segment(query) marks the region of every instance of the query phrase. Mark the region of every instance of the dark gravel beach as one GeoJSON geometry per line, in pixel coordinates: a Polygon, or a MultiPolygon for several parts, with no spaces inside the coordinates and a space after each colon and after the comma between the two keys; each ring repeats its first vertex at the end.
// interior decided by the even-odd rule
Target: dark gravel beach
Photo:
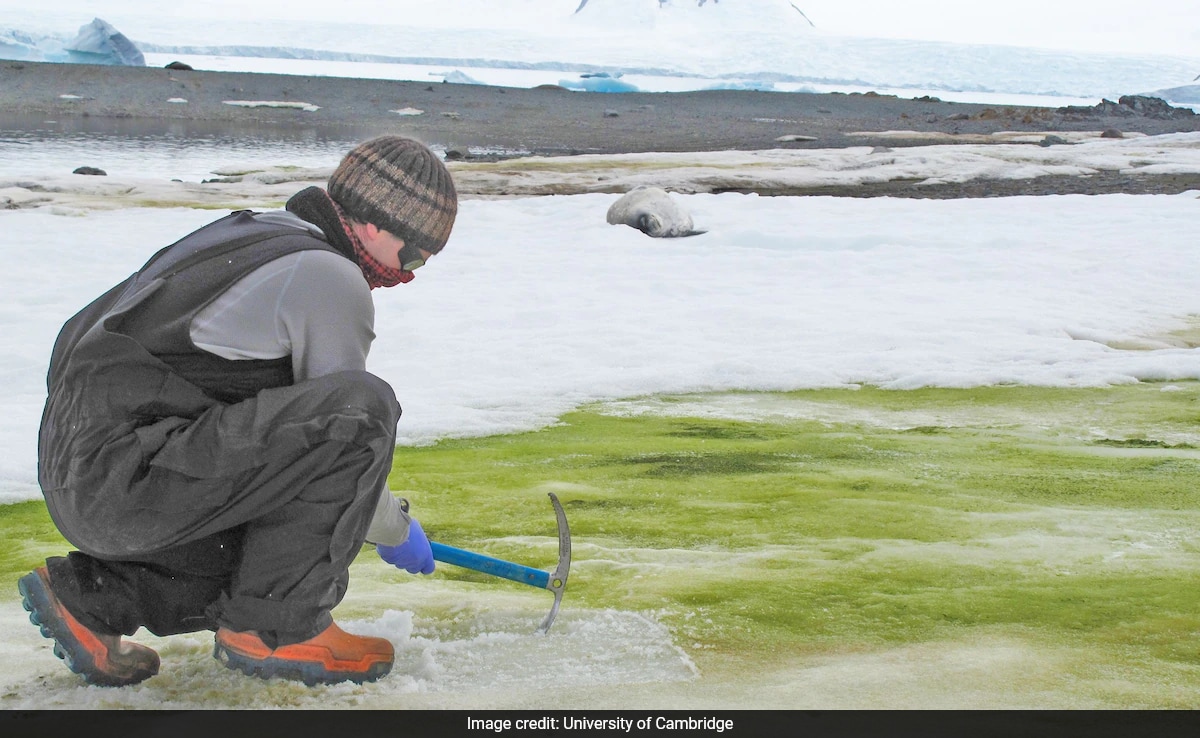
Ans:
{"type": "MultiPolygon", "coordinates": [[[[871,137],[871,132],[904,131],[965,135],[1003,132],[1106,132],[1110,136],[1200,131],[1200,115],[1164,105],[1147,108],[1136,99],[1088,108],[1045,108],[953,103],[930,98],[908,99],[872,94],[822,94],[740,91],[611,94],[574,92],[553,86],[528,89],[422,82],[7,61],[0,62],[0,127],[18,128],[54,120],[61,127],[186,125],[191,131],[211,131],[230,126],[328,131],[363,138],[385,132],[409,135],[464,158],[494,159],[518,154],[551,156],[590,153],[666,152],[925,145],[953,139],[871,137]]],[[[1138,176],[1113,173],[1092,177],[1047,177],[1011,182],[982,182],[915,189],[902,181],[866,187],[813,189],[812,194],[948,197],[1067,193],[1173,193],[1200,188],[1200,175],[1138,176]]]]}

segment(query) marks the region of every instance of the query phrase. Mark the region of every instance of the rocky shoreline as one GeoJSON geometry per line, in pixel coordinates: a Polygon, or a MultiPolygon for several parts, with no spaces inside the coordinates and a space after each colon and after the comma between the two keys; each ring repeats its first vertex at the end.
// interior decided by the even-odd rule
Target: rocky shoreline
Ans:
{"type": "MultiPolygon", "coordinates": [[[[551,86],[530,89],[419,82],[13,61],[0,61],[0,128],[21,127],[32,121],[87,121],[89,126],[142,122],[148,125],[185,121],[189,126],[215,130],[230,126],[311,129],[361,137],[390,133],[409,135],[447,150],[447,158],[493,160],[516,156],[786,149],[824,149],[856,146],[895,147],[949,143],[1005,132],[1045,133],[1050,144],[1059,133],[1090,132],[1116,137],[1200,131],[1200,115],[1147,98],[1124,98],[1091,107],[1045,108],[955,103],[929,98],[906,99],[876,94],[828,94],[733,91],[610,94],[574,92],[551,86]]],[[[1200,175],[1110,175],[1095,177],[1067,177],[916,188],[905,182],[773,194],[832,194],[860,196],[960,197],[1029,194],[1129,192],[1173,193],[1200,188],[1200,175]]]]}

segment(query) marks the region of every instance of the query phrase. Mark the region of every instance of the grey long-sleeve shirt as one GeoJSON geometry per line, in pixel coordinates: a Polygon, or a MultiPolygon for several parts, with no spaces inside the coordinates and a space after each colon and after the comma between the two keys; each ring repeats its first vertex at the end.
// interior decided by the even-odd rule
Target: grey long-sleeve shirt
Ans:
{"type": "MultiPolygon", "coordinates": [[[[289,254],[264,265],[234,284],[194,317],[189,332],[196,347],[230,360],[275,359],[291,355],[295,382],[350,369],[364,371],[371,343],[374,339],[374,306],[368,285],[358,265],[339,255],[319,249],[289,254]]],[[[407,539],[409,518],[389,490],[383,489],[366,540],[395,546],[407,539]]],[[[319,228],[284,210],[258,214],[257,218],[307,230],[324,239],[319,228]]]]}

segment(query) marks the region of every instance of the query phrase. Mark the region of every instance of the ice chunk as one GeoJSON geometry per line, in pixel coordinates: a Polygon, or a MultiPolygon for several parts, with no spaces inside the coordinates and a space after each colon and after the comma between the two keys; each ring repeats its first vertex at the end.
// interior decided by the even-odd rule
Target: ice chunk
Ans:
{"type": "Polygon", "coordinates": [[[125,66],[145,66],[145,59],[141,51],[125,36],[110,24],[99,18],[95,18],[92,22],[81,27],[75,39],[65,47],[70,62],[125,66]]]}

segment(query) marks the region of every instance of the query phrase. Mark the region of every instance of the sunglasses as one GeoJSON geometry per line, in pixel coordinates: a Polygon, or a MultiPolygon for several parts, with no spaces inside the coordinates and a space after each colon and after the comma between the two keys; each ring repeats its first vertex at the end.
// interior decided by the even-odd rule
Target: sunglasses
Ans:
{"type": "Polygon", "coordinates": [[[409,243],[405,243],[398,253],[399,262],[403,271],[413,271],[425,264],[425,259],[419,248],[409,243]]]}

